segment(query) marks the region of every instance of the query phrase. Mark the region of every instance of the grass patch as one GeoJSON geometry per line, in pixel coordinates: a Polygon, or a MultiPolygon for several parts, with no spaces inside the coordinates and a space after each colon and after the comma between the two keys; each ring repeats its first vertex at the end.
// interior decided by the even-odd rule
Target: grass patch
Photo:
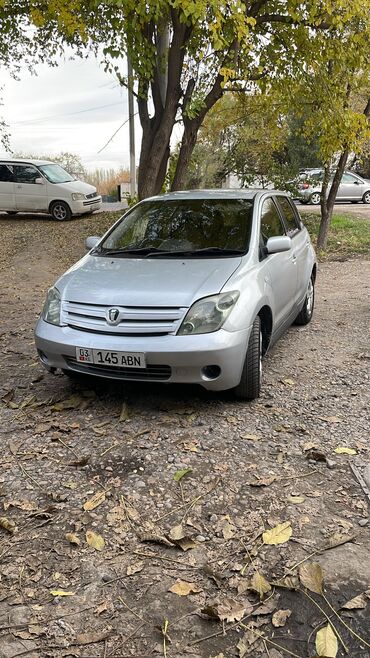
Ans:
{"type": "MultiPolygon", "coordinates": [[[[359,218],[354,218],[353,216],[334,214],[329,231],[328,241],[326,250],[320,254],[321,259],[329,259],[333,260],[366,255],[370,255],[370,220],[359,218]]],[[[316,244],[320,222],[320,215],[312,213],[303,213],[303,220],[310,234],[313,244],[316,244]]]]}

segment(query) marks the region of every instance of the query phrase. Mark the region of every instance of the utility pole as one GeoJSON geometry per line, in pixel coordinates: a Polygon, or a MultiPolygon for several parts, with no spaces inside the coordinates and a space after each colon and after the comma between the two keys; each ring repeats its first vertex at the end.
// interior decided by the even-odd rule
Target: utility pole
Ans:
{"type": "Polygon", "coordinates": [[[136,194],[136,170],[135,147],[135,127],[134,123],[135,119],[134,112],[133,78],[132,64],[129,56],[127,56],[128,91],[128,101],[129,123],[129,139],[130,161],[130,195],[132,199],[136,194]]]}

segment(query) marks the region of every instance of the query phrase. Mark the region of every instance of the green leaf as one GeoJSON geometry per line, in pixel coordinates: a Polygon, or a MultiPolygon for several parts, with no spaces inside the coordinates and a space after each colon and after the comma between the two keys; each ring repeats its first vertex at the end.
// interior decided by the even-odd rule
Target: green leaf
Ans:
{"type": "Polygon", "coordinates": [[[192,468],[188,468],[186,469],[179,470],[174,474],[173,478],[176,482],[180,482],[181,479],[188,474],[192,472],[192,468]]]}

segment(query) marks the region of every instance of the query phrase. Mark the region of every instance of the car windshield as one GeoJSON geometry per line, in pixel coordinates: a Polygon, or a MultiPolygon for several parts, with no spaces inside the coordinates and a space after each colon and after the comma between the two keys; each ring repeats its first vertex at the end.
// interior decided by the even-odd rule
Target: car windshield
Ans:
{"type": "Polygon", "coordinates": [[[169,257],[230,256],[235,256],[248,250],[252,221],[253,201],[249,199],[187,199],[146,201],[137,206],[117,224],[98,249],[98,253],[115,253],[129,256],[136,252],[144,256],[152,255],[169,257]]]}
{"type": "Polygon", "coordinates": [[[67,171],[57,164],[47,164],[45,165],[41,165],[38,167],[39,169],[47,179],[50,183],[63,183],[70,182],[75,180],[67,171]]]}

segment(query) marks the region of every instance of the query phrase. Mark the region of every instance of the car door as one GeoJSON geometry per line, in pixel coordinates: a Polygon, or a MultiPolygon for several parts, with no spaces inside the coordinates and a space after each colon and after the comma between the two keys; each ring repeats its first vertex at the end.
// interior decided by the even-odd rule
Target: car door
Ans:
{"type": "Polygon", "coordinates": [[[15,211],[14,181],[13,168],[11,164],[5,163],[0,163],[0,210],[7,211],[15,211]]]}
{"type": "Polygon", "coordinates": [[[16,209],[19,211],[33,212],[31,211],[47,211],[47,188],[45,179],[43,179],[39,171],[33,165],[27,164],[14,164],[15,194],[16,209]],[[45,184],[36,183],[36,179],[42,179],[45,184]]]}
{"type": "Polygon", "coordinates": [[[363,192],[362,191],[362,187],[360,179],[353,175],[347,172],[345,172],[342,177],[341,182],[339,186],[337,196],[337,200],[361,200],[363,192]]]}
{"type": "Polygon", "coordinates": [[[292,239],[292,249],[296,259],[297,279],[296,296],[295,301],[298,307],[306,293],[310,268],[309,264],[310,262],[308,258],[310,247],[310,242],[309,237],[300,220],[296,207],[288,198],[281,195],[277,195],[277,202],[286,229],[287,235],[292,239]]]}
{"type": "Polygon", "coordinates": [[[274,331],[278,331],[282,326],[289,323],[296,309],[295,302],[297,295],[297,259],[293,248],[286,252],[271,254],[267,254],[264,248],[269,237],[286,235],[286,230],[276,203],[272,196],[263,200],[260,215],[260,256],[265,282],[268,286],[274,321],[274,331]]]}

